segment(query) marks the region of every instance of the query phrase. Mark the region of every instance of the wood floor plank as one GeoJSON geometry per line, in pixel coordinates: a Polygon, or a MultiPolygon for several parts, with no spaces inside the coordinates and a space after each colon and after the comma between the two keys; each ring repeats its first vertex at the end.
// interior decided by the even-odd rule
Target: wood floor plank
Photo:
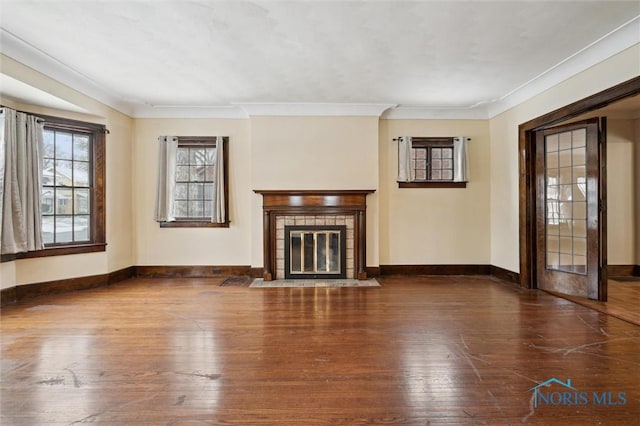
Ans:
{"type": "Polygon", "coordinates": [[[39,298],[3,307],[0,317],[1,344],[0,423],[4,425],[69,425],[87,423],[110,425],[208,425],[218,424],[261,425],[372,424],[447,425],[502,424],[581,425],[592,424],[637,425],[640,418],[640,327],[543,292],[522,290],[490,277],[391,277],[380,277],[382,288],[253,288],[219,285],[224,278],[182,279],[132,279],[113,286],[39,298]],[[551,378],[570,382],[575,392],[555,383],[539,389],[553,400],[535,407],[532,388],[551,378]]]}

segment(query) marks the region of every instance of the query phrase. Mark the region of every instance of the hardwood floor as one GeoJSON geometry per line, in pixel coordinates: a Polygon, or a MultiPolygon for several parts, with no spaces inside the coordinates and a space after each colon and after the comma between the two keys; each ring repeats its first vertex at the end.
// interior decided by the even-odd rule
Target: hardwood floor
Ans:
{"type": "Polygon", "coordinates": [[[490,277],[379,277],[382,288],[254,288],[219,285],[223,279],[133,279],[108,287],[38,298],[1,308],[1,424],[6,425],[73,425],[92,422],[105,425],[330,424],[444,424],[453,425],[500,424],[585,425],[590,424],[637,425],[640,417],[640,327],[540,291],[525,291],[490,277]],[[574,391],[554,382],[541,388],[535,401],[533,388],[552,378],[567,383],[574,391]]]}
{"type": "Polygon", "coordinates": [[[565,295],[557,295],[582,305],[613,316],[640,326],[640,282],[636,280],[617,278],[608,279],[608,302],[601,302],[584,298],[565,295]]]}

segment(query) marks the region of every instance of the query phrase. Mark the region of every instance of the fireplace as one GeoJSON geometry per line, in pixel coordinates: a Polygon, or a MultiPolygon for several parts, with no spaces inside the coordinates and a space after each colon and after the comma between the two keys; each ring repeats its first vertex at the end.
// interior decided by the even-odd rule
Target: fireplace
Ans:
{"type": "Polygon", "coordinates": [[[353,278],[362,280],[367,279],[366,268],[366,196],[374,190],[254,190],[263,196],[263,253],[264,263],[262,276],[265,281],[290,278],[353,278]],[[340,256],[337,260],[333,257],[326,258],[327,254],[336,254],[331,244],[339,236],[340,256]],[[291,252],[292,232],[295,251],[291,252]],[[340,267],[339,272],[335,272],[337,263],[340,267]]]}
{"type": "Polygon", "coordinates": [[[312,225],[314,226],[284,226],[284,274],[286,279],[305,279],[320,278],[335,279],[346,278],[347,267],[346,262],[346,226],[312,225]]]}

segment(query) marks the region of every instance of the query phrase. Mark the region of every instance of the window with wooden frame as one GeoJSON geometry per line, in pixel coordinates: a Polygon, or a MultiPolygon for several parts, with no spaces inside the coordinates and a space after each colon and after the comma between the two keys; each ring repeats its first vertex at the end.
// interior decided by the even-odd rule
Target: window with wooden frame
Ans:
{"type": "Polygon", "coordinates": [[[408,175],[412,177],[404,181],[398,181],[399,188],[466,188],[466,181],[455,181],[455,166],[456,156],[461,161],[456,154],[454,146],[455,137],[410,137],[410,153],[407,164],[408,170],[408,175]]]}
{"type": "Polygon", "coordinates": [[[105,137],[106,129],[103,125],[49,116],[38,115],[44,122],[42,153],[41,200],[42,233],[45,249],[1,256],[3,261],[18,259],[104,251],[106,246],[105,229],[105,137]]]}
{"type": "Polygon", "coordinates": [[[229,227],[228,188],[228,137],[222,137],[223,148],[224,208],[226,214],[224,223],[215,223],[211,221],[212,211],[214,207],[214,187],[218,173],[216,169],[216,137],[178,137],[178,145],[176,159],[175,188],[174,197],[174,221],[159,222],[161,227],[229,227]]]}

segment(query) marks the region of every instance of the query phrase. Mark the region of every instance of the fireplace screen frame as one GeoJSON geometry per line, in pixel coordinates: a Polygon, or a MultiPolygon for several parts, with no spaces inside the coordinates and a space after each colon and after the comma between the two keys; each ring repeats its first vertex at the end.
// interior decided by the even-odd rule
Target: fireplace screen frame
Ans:
{"type": "Polygon", "coordinates": [[[284,256],[285,265],[284,266],[285,279],[342,279],[346,278],[347,268],[346,262],[347,258],[346,253],[346,248],[347,244],[346,237],[347,234],[345,225],[286,225],[284,228],[285,251],[284,256]],[[291,270],[291,249],[290,245],[292,232],[298,232],[303,231],[335,233],[339,233],[340,236],[339,241],[339,255],[340,269],[338,273],[324,272],[315,271],[311,272],[303,272],[293,273],[291,270]]]}

